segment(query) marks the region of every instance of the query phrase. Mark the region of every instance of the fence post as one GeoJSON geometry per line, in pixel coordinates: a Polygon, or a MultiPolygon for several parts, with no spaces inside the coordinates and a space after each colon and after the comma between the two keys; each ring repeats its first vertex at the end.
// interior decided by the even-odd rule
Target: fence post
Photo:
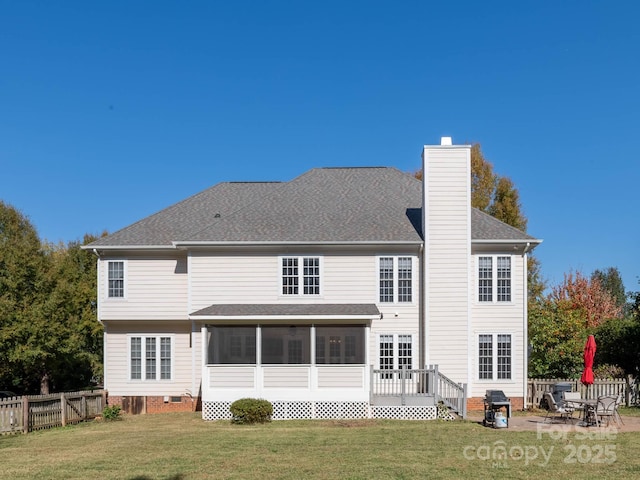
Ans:
{"type": "Polygon", "coordinates": [[[88,418],[87,403],[87,392],[83,392],[82,394],[81,401],[81,411],[82,415],[81,416],[83,421],[87,419],[88,418]]]}
{"type": "Polygon", "coordinates": [[[62,427],[66,427],[66,403],[65,394],[61,392],[60,396],[61,410],[61,421],[62,427]]]}
{"type": "Polygon", "coordinates": [[[631,387],[633,382],[633,378],[632,375],[628,374],[625,379],[626,383],[625,390],[625,405],[628,407],[632,406],[631,405],[631,387]]]}
{"type": "Polygon", "coordinates": [[[30,419],[29,410],[29,401],[27,396],[23,394],[22,398],[23,420],[23,433],[27,434],[29,431],[29,423],[30,419]]]}

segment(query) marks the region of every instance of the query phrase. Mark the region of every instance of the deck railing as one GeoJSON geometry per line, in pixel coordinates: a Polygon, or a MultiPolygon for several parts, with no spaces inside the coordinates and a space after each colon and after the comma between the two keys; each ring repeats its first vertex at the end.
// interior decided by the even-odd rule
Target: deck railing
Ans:
{"type": "Polygon", "coordinates": [[[412,397],[432,397],[436,403],[440,402],[464,418],[466,414],[467,393],[466,385],[455,382],[439,372],[437,365],[431,365],[424,369],[371,369],[371,397],[399,397],[401,405],[406,405],[412,397]]]}
{"type": "Polygon", "coordinates": [[[438,369],[438,365],[432,365],[428,368],[434,371],[435,387],[436,388],[435,392],[436,400],[443,403],[463,418],[466,418],[467,414],[467,385],[453,381],[443,374],[438,369]]]}

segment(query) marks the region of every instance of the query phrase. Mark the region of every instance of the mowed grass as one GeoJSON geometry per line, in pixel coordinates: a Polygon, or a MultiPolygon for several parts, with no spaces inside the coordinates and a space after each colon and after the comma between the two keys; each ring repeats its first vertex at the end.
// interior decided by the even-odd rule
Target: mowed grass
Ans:
{"type": "Polygon", "coordinates": [[[0,437],[0,478],[17,479],[206,479],[352,479],[565,478],[607,479],[638,478],[640,474],[640,433],[594,434],[591,439],[573,431],[563,436],[558,430],[543,434],[486,428],[472,422],[412,421],[276,421],[266,425],[247,426],[231,425],[228,421],[206,422],[197,414],[175,414],[127,416],[116,422],[94,422],[22,435],[0,437]]]}

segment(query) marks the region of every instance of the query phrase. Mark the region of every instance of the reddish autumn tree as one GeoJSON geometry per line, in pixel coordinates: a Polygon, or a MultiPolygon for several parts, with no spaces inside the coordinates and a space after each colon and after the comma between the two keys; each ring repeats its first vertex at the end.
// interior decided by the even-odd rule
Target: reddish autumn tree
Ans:
{"type": "Polygon", "coordinates": [[[565,274],[563,283],[553,288],[549,298],[564,309],[581,312],[584,319],[584,327],[588,329],[601,326],[606,320],[623,317],[623,308],[618,305],[615,298],[602,284],[599,278],[595,276],[590,279],[579,272],[565,274]]]}

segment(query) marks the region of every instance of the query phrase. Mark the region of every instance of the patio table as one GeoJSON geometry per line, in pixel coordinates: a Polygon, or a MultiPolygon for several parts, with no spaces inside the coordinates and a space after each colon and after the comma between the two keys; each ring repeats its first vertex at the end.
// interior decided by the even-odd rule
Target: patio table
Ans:
{"type": "Polygon", "coordinates": [[[582,406],[583,412],[582,422],[583,426],[587,426],[598,425],[596,410],[598,402],[597,399],[572,399],[567,401],[567,403],[573,403],[578,404],[582,406]]]}

